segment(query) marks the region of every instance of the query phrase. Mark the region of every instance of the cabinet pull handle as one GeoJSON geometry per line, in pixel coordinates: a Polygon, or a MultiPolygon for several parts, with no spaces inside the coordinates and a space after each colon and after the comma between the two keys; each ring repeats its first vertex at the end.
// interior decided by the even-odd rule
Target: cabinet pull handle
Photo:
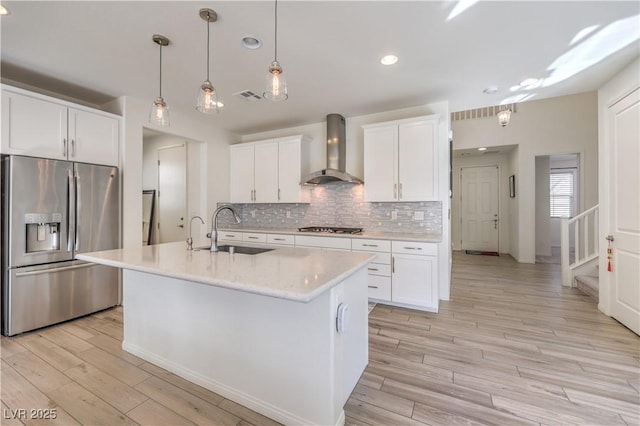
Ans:
{"type": "Polygon", "coordinates": [[[71,139],[71,156],[74,157],[75,157],[76,152],[75,147],[75,140],[73,139],[71,139]]]}
{"type": "Polygon", "coordinates": [[[277,241],[285,241],[285,239],[283,238],[275,238],[272,240],[277,241]]]}
{"type": "Polygon", "coordinates": [[[379,269],[375,268],[368,268],[369,271],[379,271],[379,269]]]}
{"type": "Polygon", "coordinates": [[[280,201],[281,197],[281,190],[282,189],[278,188],[278,201],[280,201]]]}
{"type": "Polygon", "coordinates": [[[391,261],[392,274],[393,273],[395,273],[395,257],[392,256],[391,261]]]}
{"type": "Polygon", "coordinates": [[[235,235],[233,234],[225,234],[225,237],[230,238],[235,237],[235,235]]]}
{"type": "Polygon", "coordinates": [[[368,247],[378,247],[378,245],[376,244],[362,244],[363,246],[368,247]]]}
{"type": "Polygon", "coordinates": [[[403,195],[402,197],[402,183],[400,183],[399,186],[399,197],[397,198],[402,199],[403,195]]]}
{"type": "Polygon", "coordinates": [[[421,247],[417,247],[405,246],[404,249],[411,250],[422,250],[422,248],[421,247]]]}
{"type": "Polygon", "coordinates": [[[63,138],[63,144],[62,155],[65,156],[66,156],[67,146],[67,139],[65,138],[63,138]]]}
{"type": "Polygon", "coordinates": [[[394,184],[394,199],[397,199],[398,198],[397,193],[397,184],[394,184]]]}
{"type": "Polygon", "coordinates": [[[376,289],[380,288],[377,286],[368,286],[368,288],[376,289]]]}
{"type": "Polygon", "coordinates": [[[258,239],[258,237],[253,236],[249,236],[246,238],[251,239],[258,239]]]}

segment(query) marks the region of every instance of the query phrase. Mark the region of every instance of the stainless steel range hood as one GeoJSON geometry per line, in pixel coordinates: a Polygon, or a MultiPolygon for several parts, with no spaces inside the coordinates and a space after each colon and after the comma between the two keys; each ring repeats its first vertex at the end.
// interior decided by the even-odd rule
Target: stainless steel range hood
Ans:
{"type": "Polygon", "coordinates": [[[344,182],[358,184],[365,183],[360,179],[345,172],[346,164],[345,160],[346,156],[346,141],[345,118],[339,114],[329,114],[327,117],[327,147],[326,151],[327,163],[327,168],[312,173],[304,178],[301,183],[305,185],[315,185],[333,182],[344,182]]]}

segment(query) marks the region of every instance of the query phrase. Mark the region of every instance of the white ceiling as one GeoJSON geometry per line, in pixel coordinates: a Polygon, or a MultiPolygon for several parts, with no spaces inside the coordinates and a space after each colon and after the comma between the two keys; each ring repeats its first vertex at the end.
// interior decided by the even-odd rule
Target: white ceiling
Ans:
{"type": "Polygon", "coordinates": [[[233,132],[244,134],[324,121],[325,114],[336,112],[348,117],[448,100],[453,111],[512,102],[511,95],[533,95],[532,100],[595,90],[639,54],[640,1],[479,2],[451,20],[446,20],[457,1],[279,1],[278,57],[288,78],[289,100],[281,103],[243,101],[231,94],[247,89],[262,94],[267,69],[273,57],[273,1],[190,2],[186,1],[67,1],[1,1],[11,12],[1,20],[2,78],[52,90],[96,105],[123,95],[151,101],[158,95],[158,47],[152,41],[152,34],[161,34],[171,39],[171,45],[163,49],[163,95],[170,107],[193,111],[197,89],[206,76],[206,24],[197,13],[202,6],[216,10],[220,18],[211,27],[211,79],[225,105],[217,116],[201,116],[233,132]],[[543,77],[546,87],[512,92],[508,89],[528,77],[543,77]],[[249,34],[261,39],[264,45],[258,50],[243,49],[240,39],[249,34]],[[400,58],[398,63],[386,68],[379,63],[380,56],[393,52],[400,58]],[[571,45],[578,32],[595,25],[597,29],[571,45]],[[498,91],[490,96],[482,92],[488,86],[498,86],[498,91]]]}

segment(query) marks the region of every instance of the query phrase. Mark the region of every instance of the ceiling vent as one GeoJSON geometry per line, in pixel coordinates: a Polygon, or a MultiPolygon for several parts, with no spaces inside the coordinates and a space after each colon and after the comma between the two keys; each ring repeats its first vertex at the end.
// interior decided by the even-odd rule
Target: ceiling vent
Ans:
{"type": "Polygon", "coordinates": [[[233,96],[237,96],[247,101],[252,102],[257,101],[262,99],[262,97],[250,90],[243,90],[245,91],[238,92],[233,94],[233,96]]]}

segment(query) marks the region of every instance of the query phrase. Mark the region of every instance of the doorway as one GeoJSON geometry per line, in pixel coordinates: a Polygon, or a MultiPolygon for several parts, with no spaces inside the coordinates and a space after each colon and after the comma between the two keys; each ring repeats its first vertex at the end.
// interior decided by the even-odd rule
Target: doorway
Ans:
{"type": "Polygon", "coordinates": [[[481,166],[479,167],[462,167],[460,175],[460,223],[461,249],[499,253],[499,166],[481,166]]]}
{"type": "Polygon", "coordinates": [[[186,144],[176,145],[157,148],[158,157],[158,216],[157,229],[160,243],[174,242],[186,240],[185,223],[187,208],[187,182],[186,165],[187,161],[186,144]]]}

